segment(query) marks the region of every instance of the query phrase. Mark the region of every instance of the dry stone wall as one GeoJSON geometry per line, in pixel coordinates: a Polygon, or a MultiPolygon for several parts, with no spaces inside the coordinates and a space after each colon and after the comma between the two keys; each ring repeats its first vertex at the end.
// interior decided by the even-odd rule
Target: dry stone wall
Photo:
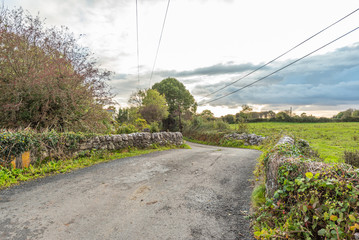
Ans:
{"type": "Polygon", "coordinates": [[[40,159],[56,157],[60,158],[64,156],[73,156],[83,151],[91,150],[95,149],[100,150],[116,150],[130,147],[143,148],[147,148],[154,144],[161,146],[168,145],[179,145],[183,144],[183,135],[179,132],[162,132],[154,133],[143,132],[139,133],[125,134],[116,135],[96,136],[83,139],[77,144],[75,148],[71,147],[71,143],[64,143],[69,148],[61,149],[56,149],[56,148],[44,150],[30,149],[30,151],[23,153],[16,157],[12,162],[13,166],[18,168],[27,167],[31,164],[40,159]]]}
{"type": "Polygon", "coordinates": [[[162,132],[154,133],[140,132],[142,133],[123,134],[117,135],[97,136],[84,140],[79,144],[78,149],[80,151],[95,149],[108,150],[112,150],[121,149],[129,147],[146,148],[154,144],[162,146],[167,144],[176,145],[181,145],[183,142],[183,135],[179,132],[162,132]]]}
{"type": "Polygon", "coordinates": [[[242,133],[243,134],[236,133],[232,133],[224,136],[224,139],[244,140],[246,146],[247,145],[261,145],[263,141],[264,139],[265,141],[265,137],[258,135],[254,134],[250,134],[242,133]]]}

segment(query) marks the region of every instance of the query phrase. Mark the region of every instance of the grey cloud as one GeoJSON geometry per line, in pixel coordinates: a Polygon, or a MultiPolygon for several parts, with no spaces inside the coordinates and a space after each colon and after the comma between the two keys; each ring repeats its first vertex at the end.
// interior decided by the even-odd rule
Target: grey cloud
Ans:
{"type": "MultiPolygon", "coordinates": [[[[291,105],[295,106],[304,105],[333,106],[342,105],[359,104],[359,44],[339,49],[333,52],[308,58],[302,62],[292,66],[260,83],[217,101],[209,104],[213,106],[239,106],[242,104],[268,104],[273,106],[280,104],[291,105]]],[[[205,89],[203,84],[196,86],[192,93],[203,96],[218,89],[226,83],[222,82],[212,85],[208,85],[205,89]]],[[[233,85],[216,94],[211,99],[222,96],[241,87],[244,83],[233,85]]],[[[274,64],[275,67],[284,66],[290,62],[283,62],[274,64]]],[[[260,74],[269,74],[268,69],[260,74]]]]}
{"type": "Polygon", "coordinates": [[[224,64],[220,63],[212,66],[199,68],[193,70],[187,71],[182,71],[178,72],[173,70],[171,71],[160,71],[159,74],[164,75],[169,75],[175,77],[187,77],[203,75],[218,75],[229,74],[240,73],[251,70],[253,70],[258,67],[257,66],[250,63],[242,64],[224,64]]]}

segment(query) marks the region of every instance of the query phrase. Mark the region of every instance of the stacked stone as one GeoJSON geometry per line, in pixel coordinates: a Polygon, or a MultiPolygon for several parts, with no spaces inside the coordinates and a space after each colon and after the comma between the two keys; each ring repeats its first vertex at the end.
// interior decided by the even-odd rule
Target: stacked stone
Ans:
{"type": "Polygon", "coordinates": [[[253,134],[248,134],[244,133],[240,134],[236,133],[232,133],[224,136],[225,139],[243,140],[245,141],[245,145],[260,145],[265,138],[265,137],[259,135],[253,134]]]}
{"type": "Polygon", "coordinates": [[[78,150],[82,151],[87,150],[95,149],[108,150],[112,150],[121,149],[129,147],[146,148],[153,144],[161,145],[162,146],[167,144],[176,145],[181,145],[183,142],[182,134],[179,132],[164,132],[154,133],[142,132],[140,133],[125,134],[115,135],[97,136],[92,138],[87,139],[80,143],[78,150]]]}

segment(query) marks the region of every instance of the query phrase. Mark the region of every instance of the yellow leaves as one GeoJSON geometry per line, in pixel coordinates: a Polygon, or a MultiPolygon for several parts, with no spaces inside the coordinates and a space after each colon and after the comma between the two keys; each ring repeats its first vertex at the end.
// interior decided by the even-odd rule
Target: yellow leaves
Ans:
{"type": "Polygon", "coordinates": [[[355,223],[355,225],[354,225],[349,228],[351,232],[352,231],[355,231],[357,228],[359,231],[359,224],[355,223]]]}
{"type": "Polygon", "coordinates": [[[351,214],[348,216],[351,221],[354,222],[356,221],[356,218],[351,214]]]}
{"type": "Polygon", "coordinates": [[[309,172],[308,172],[306,173],[305,174],[308,179],[314,178],[313,177],[313,173],[309,172]]]}
{"type": "Polygon", "coordinates": [[[337,216],[333,215],[331,215],[330,218],[331,221],[335,221],[339,218],[337,216]]]}

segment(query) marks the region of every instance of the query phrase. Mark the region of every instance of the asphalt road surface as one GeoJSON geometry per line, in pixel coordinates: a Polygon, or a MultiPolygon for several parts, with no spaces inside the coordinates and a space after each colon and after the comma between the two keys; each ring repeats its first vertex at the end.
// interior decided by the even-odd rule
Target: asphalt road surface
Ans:
{"type": "Polygon", "coordinates": [[[248,221],[245,217],[249,210],[252,187],[250,181],[259,151],[208,146],[190,143],[191,149],[179,149],[122,159],[89,167],[66,174],[62,174],[26,183],[0,192],[0,239],[57,239],[61,240],[80,239],[162,240],[191,239],[195,240],[208,239],[252,239],[248,221]]]}

